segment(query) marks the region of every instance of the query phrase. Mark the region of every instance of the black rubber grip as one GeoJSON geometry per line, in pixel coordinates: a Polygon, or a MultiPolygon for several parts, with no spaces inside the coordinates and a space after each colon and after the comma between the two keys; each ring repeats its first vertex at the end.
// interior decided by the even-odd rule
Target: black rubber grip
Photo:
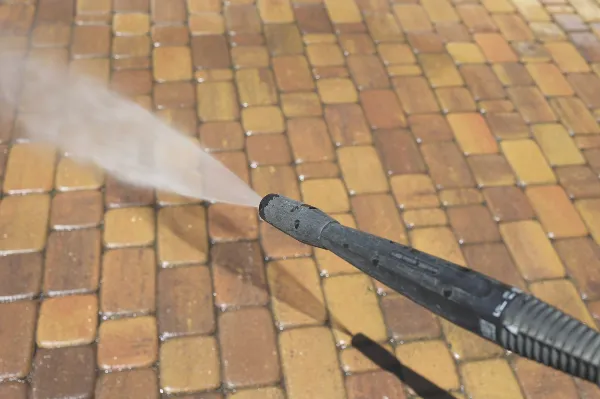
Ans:
{"type": "Polygon", "coordinates": [[[600,367],[600,333],[584,324],[580,321],[567,315],[558,309],[530,295],[521,293],[507,307],[503,313],[503,327],[498,337],[499,344],[518,355],[525,357],[580,378],[600,385],[599,371],[600,367]]]}

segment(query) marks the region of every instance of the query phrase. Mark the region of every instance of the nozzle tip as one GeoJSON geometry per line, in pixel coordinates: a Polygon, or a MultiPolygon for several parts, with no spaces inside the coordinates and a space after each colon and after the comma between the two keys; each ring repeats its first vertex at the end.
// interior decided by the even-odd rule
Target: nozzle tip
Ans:
{"type": "Polygon", "coordinates": [[[259,208],[259,214],[261,219],[284,233],[304,243],[314,246],[321,247],[320,238],[322,230],[331,223],[336,222],[331,217],[314,207],[303,203],[299,201],[276,194],[268,194],[260,201],[259,208]]]}
{"type": "Polygon", "coordinates": [[[266,221],[266,219],[264,211],[265,209],[271,201],[280,196],[277,194],[268,194],[260,201],[259,208],[259,215],[262,219],[266,221]]]}

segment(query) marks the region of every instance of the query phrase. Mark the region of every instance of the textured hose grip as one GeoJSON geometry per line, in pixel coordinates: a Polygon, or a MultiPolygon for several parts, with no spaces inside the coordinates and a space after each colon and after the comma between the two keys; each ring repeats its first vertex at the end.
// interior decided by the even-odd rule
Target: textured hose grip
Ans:
{"type": "Polygon", "coordinates": [[[600,367],[600,333],[568,315],[530,295],[520,293],[507,307],[503,313],[503,327],[498,337],[499,344],[517,354],[580,378],[600,385],[599,371],[600,367]]]}

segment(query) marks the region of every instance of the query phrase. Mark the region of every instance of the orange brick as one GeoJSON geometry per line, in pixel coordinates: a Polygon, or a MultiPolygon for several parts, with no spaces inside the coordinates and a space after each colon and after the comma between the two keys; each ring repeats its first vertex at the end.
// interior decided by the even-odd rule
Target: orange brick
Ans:
{"type": "Polygon", "coordinates": [[[471,399],[479,399],[490,398],[500,392],[508,398],[523,399],[520,387],[508,363],[505,359],[492,359],[488,360],[465,363],[461,366],[460,370],[465,386],[466,391],[471,399]]]}
{"type": "Polygon", "coordinates": [[[273,106],[258,106],[256,107],[252,107],[244,108],[242,112],[242,125],[247,134],[258,134],[281,133],[285,130],[285,124],[283,116],[279,107],[273,106]]]}
{"type": "Polygon", "coordinates": [[[459,17],[454,8],[450,0],[422,0],[422,4],[431,21],[435,23],[443,23],[458,22],[460,21],[459,17]]]}
{"type": "Polygon", "coordinates": [[[358,94],[351,80],[339,78],[334,78],[330,79],[321,79],[317,81],[317,88],[320,96],[323,103],[328,104],[353,103],[358,101],[358,94]]]}
{"type": "Polygon", "coordinates": [[[309,258],[301,258],[276,261],[267,264],[267,275],[272,297],[273,312],[278,327],[282,329],[305,325],[314,325],[322,323],[326,318],[326,309],[318,271],[314,261],[309,258]],[[303,291],[302,295],[291,294],[303,291]]]}
{"type": "Polygon", "coordinates": [[[220,371],[216,340],[212,337],[195,336],[172,339],[167,341],[160,346],[160,380],[161,388],[167,393],[182,393],[213,389],[217,388],[220,383],[220,371]],[[197,358],[202,358],[203,362],[198,362],[197,358]]]}
{"type": "Polygon", "coordinates": [[[407,228],[432,227],[442,226],[447,225],[448,221],[446,214],[442,209],[435,208],[433,209],[426,209],[408,210],[403,213],[403,219],[407,228]]]}
{"type": "Polygon", "coordinates": [[[577,209],[581,215],[589,230],[593,238],[596,242],[600,244],[600,200],[596,199],[585,199],[576,201],[575,205],[577,209]]]}
{"type": "Polygon", "coordinates": [[[6,174],[4,178],[3,187],[4,193],[15,194],[23,194],[37,192],[47,192],[52,189],[56,155],[55,150],[48,146],[35,143],[22,143],[13,145],[10,151],[6,166],[6,174]]]}
{"type": "MultiPolygon", "coordinates": [[[[5,328],[0,331],[0,339],[7,344],[0,346],[0,355],[3,360],[0,366],[0,375],[3,379],[16,378],[25,378],[29,373],[31,369],[32,358],[35,346],[35,338],[36,320],[38,309],[37,304],[33,301],[15,301],[17,302],[2,303],[0,306],[0,319],[4,325],[12,326],[9,328],[5,328]]],[[[27,393],[20,397],[15,396],[15,399],[20,398],[27,398],[27,393]]],[[[0,395],[3,393],[0,387],[0,395]]]]}
{"type": "Polygon", "coordinates": [[[338,345],[345,346],[350,344],[351,337],[346,332],[347,328],[352,335],[360,332],[377,342],[385,341],[387,335],[382,314],[378,302],[377,295],[373,287],[371,279],[367,276],[362,274],[331,277],[324,280],[324,292],[330,312],[336,317],[333,323],[334,328],[333,332],[338,345]],[[348,292],[354,293],[350,298],[348,292]]]}
{"type": "Polygon", "coordinates": [[[292,329],[281,333],[279,337],[279,343],[283,373],[287,393],[290,399],[312,399],[320,396],[330,399],[346,399],[343,376],[339,367],[337,353],[331,331],[325,327],[310,327],[299,329],[292,329]],[[329,378],[322,378],[325,372],[329,378]]]}
{"type": "Polygon", "coordinates": [[[273,74],[269,69],[263,68],[250,68],[236,71],[235,77],[240,101],[243,106],[261,106],[275,104],[277,100],[277,92],[275,80],[273,74]]]}
{"type": "Polygon", "coordinates": [[[545,44],[545,47],[549,52],[556,63],[563,73],[569,73],[588,72],[590,69],[588,64],[571,42],[562,41],[564,42],[554,42],[545,44]]]}
{"type": "Polygon", "coordinates": [[[379,13],[373,13],[365,15],[365,21],[371,36],[376,42],[398,42],[403,40],[404,36],[393,14],[389,12],[381,12],[379,13]]]}
{"type": "Polygon", "coordinates": [[[197,85],[197,98],[198,116],[202,122],[210,122],[229,121],[237,119],[240,113],[234,85],[230,82],[210,82],[197,85]]]}
{"type": "Polygon", "coordinates": [[[512,62],[518,62],[518,57],[503,37],[497,33],[479,33],[474,35],[474,40],[480,47],[489,62],[493,63],[512,62]]]}
{"type": "Polygon", "coordinates": [[[414,248],[432,255],[460,265],[467,265],[457,241],[454,235],[450,229],[446,227],[436,227],[434,228],[427,228],[417,229],[410,231],[410,242],[414,248]]]}
{"type": "Polygon", "coordinates": [[[360,195],[352,197],[351,201],[352,207],[359,229],[368,233],[382,237],[403,244],[407,244],[407,236],[395,203],[391,196],[387,194],[379,194],[375,195],[360,195]]]}
{"type": "Polygon", "coordinates": [[[452,129],[455,136],[465,155],[480,154],[489,154],[498,152],[498,145],[483,117],[478,113],[454,113],[447,116],[448,122],[452,129]]]}
{"type": "Polygon", "coordinates": [[[427,390],[432,388],[430,384],[432,383],[445,390],[450,390],[457,389],[460,385],[458,375],[455,364],[445,342],[436,340],[431,341],[426,341],[402,344],[396,347],[396,355],[403,365],[415,371],[419,375],[432,382],[428,384],[420,383],[407,378],[407,384],[416,391],[420,393],[433,393],[427,390]]]}
{"type": "Polygon", "coordinates": [[[144,367],[149,366],[158,360],[158,335],[155,317],[145,316],[104,321],[100,324],[98,342],[97,358],[98,366],[104,370],[110,370],[133,367],[144,367]]]}
{"type": "Polygon", "coordinates": [[[387,192],[389,188],[384,170],[380,160],[374,147],[368,146],[355,146],[351,147],[344,147],[337,150],[340,167],[350,195],[358,194],[387,192]]]}
{"type": "Polygon", "coordinates": [[[592,328],[596,328],[595,323],[581,298],[577,290],[571,281],[565,279],[557,280],[537,282],[530,285],[531,293],[540,299],[556,307],[562,311],[579,320],[592,328]]]}
{"type": "Polygon", "coordinates": [[[391,177],[390,181],[393,194],[397,204],[402,209],[416,209],[434,207],[440,206],[439,200],[436,194],[435,187],[431,179],[428,175],[414,174],[416,175],[399,175],[391,177]]]}
{"type": "Polygon", "coordinates": [[[341,179],[317,179],[301,182],[301,191],[304,202],[316,207],[327,213],[337,213],[348,212],[350,209],[350,205],[344,184],[341,179]]]}
{"type": "Polygon", "coordinates": [[[554,64],[548,63],[530,63],[525,66],[543,93],[548,96],[569,96],[574,94],[574,91],[558,68],[554,64]]]}
{"type": "Polygon", "coordinates": [[[585,163],[585,159],[572,138],[562,124],[537,124],[532,126],[532,131],[535,138],[546,158],[551,166],[581,165],[585,163]]]}
{"type": "Polygon", "coordinates": [[[531,184],[556,183],[556,176],[544,158],[538,145],[533,140],[511,140],[501,142],[501,148],[508,161],[518,177],[521,184],[527,185],[531,184]]]}
{"type": "Polygon", "coordinates": [[[541,223],[550,238],[564,238],[582,236],[587,235],[587,229],[563,188],[559,186],[539,186],[526,188],[526,194],[534,208],[541,223]]]}
{"type": "Polygon", "coordinates": [[[155,236],[155,220],[153,208],[125,208],[109,210],[105,215],[104,240],[105,245],[109,247],[141,246],[153,243],[155,236]]]}
{"type": "Polygon", "coordinates": [[[328,14],[330,18],[333,22],[337,24],[346,23],[357,23],[362,21],[362,16],[358,7],[355,1],[348,1],[328,0],[324,0],[325,7],[327,8],[328,14]]]}
{"type": "Polygon", "coordinates": [[[416,62],[416,58],[410,46],[406,44],[392,43],[382,43],[378,45],[378,50],[379,54],[383,61],[386,65],[405,64],[412,64],[416,62]]]}
{"type": "Polygon", "coordinates": [[[98,301],[95,295],[74,295],[47,299],[42,302],[38,321],[37,334],[36,339],[38,346],[45,348],[55,348],[88,344],[94,341],[96,337],[96,330],[98,319],[98,301]]]}
{"type": "Polygon", "coordinates": [[[150,28],[150,20],[148,14],[138,13],[118,13],[114,14],[112,24],[114,34],[121,36],[124,35],[144,35],[148,33],[150,28]]]}
{"type": "Polygon", "coordinates": [[[582,101],[576,97],[558,97],[550,100],[551,105],[569,132],[575,135],[582,134],[595,134],[600,133],[600,127],[594,116],[590,112],[582,101]]]}
{"type": "Polygon", "coordinates": [[[164,266],[172,266],[181,264],[200,263],[206,262],[208,255],[208,240],[206,228],[206,213],[204,207],[195,205],[190,205],[186,206],[180,206],[166,207],[159,210],[157,220],[157,238],[158,260],[164,266]]]}
{"type": "Polygon", "coordinates": [[[445,45],[448,52],[457,64],[478,64],[485,63],[486,59],[480,48],[474,43],[460,42],[452,42],[445,45]]]}
{"type": "Polygon", "coordinates": [[[333,66],[339,66],[344,65],[345,61],[344,56],[339,46],[335,44],[313,44],[308,46],[307,47],[307,52],[308,58],[312,66],[316,67],[333,66]]]}
{"type": "Polygon", "coordinates": [[[526,280],[531,281],[550,278],[559,278],[565,276],[565,270],[560,259],[545,234],[541,226],[538,222],[531,220],[500,224],[500,230],[502,237],[513,257],[517,266],[526,280]]]}
{"type": "Polygon", "coordinates": [[[422,68],[432,87],[436,88],[437,87],[460,86],[464,84],[463,80],[451,57],[446,54],[422,54],[417,56],[422,68]]]}
{"type": "Polygon", "coordinates": [[[193,78],[192,69],[192,58],[190,50],[188,47],[158,47],[153,50],[153,69],[155,81],[175,81],[190,80],[193,78]]]}
{"type": "Polygon", "coordinates": [[[516,374],[521,383],[525,396],[533,398],[542,397],[550,399],[556,399],[572,397],[578,397],[577,389],[573,380],[567,375],[557,370],[548,367],[528,359],[520,357],[516,359],[513,365],[516,374]]]}
{"type": "Polygon", "coordinates": [[[4,255],[22,252],[34,252],[42,250],[46,244],[48,219],[50,210],[50,198],[46,195],[29,195],[25,196],[12,196],[4,197],[0,202],[0,254],[4,255]]]}
{"type": "Polygon", "coordinates": [[[403,30],[407,32],[414,31],[425,31],[432,30],[433,26],[425,10],[422,6],[415,4],[397,4],[392,7],[394,12],[403,30]]]}

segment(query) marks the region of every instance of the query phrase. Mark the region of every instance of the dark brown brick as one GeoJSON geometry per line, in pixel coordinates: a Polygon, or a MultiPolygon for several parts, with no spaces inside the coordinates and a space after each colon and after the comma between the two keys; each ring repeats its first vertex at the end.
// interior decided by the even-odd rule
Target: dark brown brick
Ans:
{"type": "Polygon", "coordinates": [[[392,195],[386,194],[377,194],[373,195],[359,195],[352,197],[351,202],[357,225],[359,229],[373,235],[377,235],[393,241],[406,244],[407,242],[407,234],[392,195]]]}
{"type": "MultiPolygon", "coordinates": [[[[246,143],[247,147],[248,159],[251,166],[276,165],[289,165],[292,161],[292,157],[288,140],[284,134],[266,134],[264,135],[256,135],[248,137],[246,143]]],[[[324,132],[326,140],[330,141],[325,128],[324,132]]],[[[314,144],[313,141],[308,144],[314,144]]]]}
{"type": "Polygon", "coordinates": [[[71,47],[72,56],[76,58],[99,57],[108,57],[110,53],[111,31],[109,26],[93,26],[75,26],[73,30],[73,37],[71,47]]]}
{"type": "Polygon", "coordinates": [[[5,382],[0,384],[0,397],[7,399],[28,399],[29,386],[27,383],[15,382],[5,382]]]}
{"type": "Polygon", "coordinates": [[[221,35],[207,35],[205,36],[197,36],[193,37],[191,42],[192,56],[192,61],[195,68],[200,69],[216,69],[231,68],[231,61],[226,38],[221,35]]]}
{"type": "Polygon", "coordinates": [[[167,337],[196,334],[209,334],[215,329],[214,311],[210,270],[205,266],[196,266],[194,267],[181,267],[161,270],[158,275],[158,319],[159,331],[162,337],[167,337]]]}
{"type": "Polygon", "coordinates": [[[257,305],[265,305],[268,299],[266,278],[263,259],[258,242],[238,242],[236,243],[225,243],[214,245],[211,250],[216,305],[223,309],[234,307],[257,305]]]}
{"type": "Polygon", "coordinates": [[[333,27],[329,18],[326,8],[319,4],[302,4],[294,6],[294,12],[298,26],[303,34],[329,33],[333,33],[333,27]]]}
{"type": "Polygon", "coordinates": [[[454,137],[446,118],[439,114],[426,114],[422,115],[413,115],[409,116],[408,121],[410,127],[413,134],[417,140],[422,143],[429,143],[439,141],[452,141],[454,137]]]}
{"type": "Polygon", "coordinates": [[[600,299],[600,247],[591,239],[587,237],[575,238],[554,241],[554,245],[558,254],[562,259],[570,274],[576,282],[584,300],[595,300],[600,299]]]}
{"type": "Polygon", "coordinates": [[[102,261],[102,283],[100,289],[100,311],[107,316],[142,313],[149,313],[155,310],[156,286],[156,258],[153,250],[148,248],[127,248],[105,252],[102,261]]]}
{"type": "Polygon", "coordinates": [[[498,229],[488,210],[482,205],[471,205],[473,206],[455,207],[449,208],[447,211],[450,223],[460,244],[466,244],[499,241],[501,237],[498,229]]]}
{"type": "Polygon", "coordinates": [[[424,30],[424,31],[409,32],[406,36],[410,44],[417,53],[442,53],[444,50],[444,44],[441,37],[433,31],[424,30]]]}
{"type": "Polygon", "coordinates": [[[194,107],[196,95],[195,87],[191,82],[171,82],[169,83],[155,84],[153,92],[154,104],[158,109],[171,108],[177,108],[194,107]]]}
{"type": "Polygon", "coordinates": [[[154,195],[153,191],[148,189],[135,187],[117,180],[111,177],[107,177],[105,184],[105,203],[107,207],[114,208],[149,205],[153,203],[154,199],[154,195]]]}
{"type": "Polygon", "coordinates": [[[37,314],[37,302],[29,301],[16,302],[0,304],[0,325],[4,326],[0,331],[0,360],[0,379],[21,378],[25,378],[28,374],[30,370],[30,364],[34,349],[34,340],[35,326],[37,314]]]}
{"type": "Polygon", "coordinates": [[[54,349],[37,349],[33,365],[32,384],[32,399],[50,399],[68,397],[91,397],[93,394],[95,378],[95,361],[94,348],[89,346],[54,349]]]}
{"type": "Polygon", "coordinates": [[[0,299],[4,301],[28,298],[32,298],[40,293],[42,280],[42,257],[40,253],[32,253],[28,254],[17,254],[4,256],[0,257],[0,299]]]}
{"type": "Polygon", "coordinates": [[[574,199],[589,198],[600,196],[600,181],[595,173],[588,166],[566,166],[564,167],[556,168],[555,171],[559,181],[569,196],[574,199]]]}
{"type": "Polygon", "coordinates": [[[427,144],[421,146],[421,150],[426,163],[428,165],[430,174],[437,186],[441,189],[470,187],[475,186],[475,181],[471,174],[465,159],[455,143],[451,142],[427,144]]]}
{"type": "Polygon", "coordinates": [[[76,191],[78,192],[58,193],[53,197],[51,209],[50,220],[51,227],[59,230],[92,227],[99,225],[102,219],[103,214],[102,193],[98,191],[76,191]]]}
{"type": "Polygon", "coordinates": [[[365,90],[360,93],[360,100],[368,121],[373,129],[388,129],[408,126],[398,98],[392,90],[365,90]]]}
{"type": "Polygon", "coordinates": [[[150,8],[151,10],[151,17],[153,22],[159,24],[166,24],[183,23],[186,19],[186,5],[185,0],[173,0],[168,2],[164,2],[160,0],[151,0],[150,8]]]}
{"type": "Polygon", "coordinates": [[[460,69],[462,75],[473,96],[476,101],[498,99],[505,98],[506,94],[501,82],[498,79],[490,67],[486,65],[463,65],[460,69]]]}
{"type": "Polygon", "coordinates": [[[163,26],[159,25],[154,25],[151,30],[151,36],[154,43],[161,45],[180,46],[184,45],[188,45],[190,40],[190,34],[187,26],[171,26],[167,25],[163,26]]]}
{"type": "Polygon", "coordinates": [[[510,254],[503,243],[484,243],[486,244],[467,245],[462,248],[464,256],[468,266],[472,269],[496,279],[506,284],[512,285],[524,290],[526,286],[511,258],[510,254]]]}
{"type": "Polygon", "coordinates": [[[312,252],[311,247],[296,240],[278,230],[266,223],[261,221],[259,227],[262,247],[267,258],[274,259],[286,258],[290,257],[309,256],[312,252]]]}
{"type": "Polygon", "coordinates": [[[397,295],[389,295],[381,299],[381,304],[385,321],[391,334],[390,338],[400,341],[417,339],[422,338],[431,338],[438,337],[441,333],[441,327],[436,317],[430,312],[403,296],[397,295]]]}
{"type": "Polygon", "coordinates": [[[110,84],[110,89],[122,95],[134,97],[136,96],[150,94],[152,90],[152,75],[150,71],[146,70],[125,70],[121,71],[113,71],[110,84]]]}
{"type": "Polygon", "coordinates": [[[224,383],[230,387],[237,387],[272,384],[279,380],[280,376],[275,331],[273,321],[269,312],[266,308],[253,307],[237,311],[223,313],[219,318],[219,338],[221,346],[221,354],[224,366],[224,383]]]}
{"type": "Polygon", "coordinates": [[[406,397],[404,393],[403,386],[399,378],[392,373],[381,371],[375,371],[350,376],[346,378],[346,387],[348,399],[362,399],[375,398],[398,399],[405,399],[406,397]]]}
{"type": "Polygon", "coordinates": [[[243,4],[239,5],[233,4],[234,5],[229,5],[224,8],[224,15],[228,31],[232,34],[249,33],[260,33],[261,29],[261,22],[257,8],[254,4],[243,4]]]}
{"type": "Polygon", "coordinates": [[[502,112],[498,113],[490,113],[486,115],[487,122],[491,131],[497,138],[510,140],[511,139],[526,138],[530,136],[529,128],[525,123],[521,115],[515,112],[502,112]]]}
{"type": "Polygon", "coordinates": [[[39,24],[43,22],[58,22],[68,24],[72,23],[75,10],[75,0],[39,0],[36,15],[36,24],[39,24]]]}
{"type": "Polygon", "coordinates": [[[100,267],[101,237],[100,229],[84,229],[82,230],[52,232],[48,238],[46,253],[43,290],[47,294],[52,295],[70,293],[83,293],[95,291],[98,287],[100,267]]]}
{"type": "Polygon", "coordinates": [[[380,154],[385,171],[388,175],[425,173],[426,169],[425,164],[419,150],[417,143],[411,134],[404,130],[380,130],[373,133],[375,145],[380,154]]]}
{"type": "Polygon", "coordinates": [[[501,222],[507,222],[534,218],[535,214],[531,205],[522,190],[517,187],[511,186],[506,187],[496,187],[484,189],[483,194],[490,210],[495,220],[501,222]]]}
{"type": "Polygon", "coordinates": [[[207,123],[202,123],[198,129],[200,141],[205,150],[212,151],[218,151],[239,150],[243,149],[245,138],[241,124],[238,122],[211,122],[207,123]]]}
{"type": "MultiPolygon", "coordinates": [[[[385,69],[382,62],[380,60],[376,55],[349,55],[346,60],[350,73],[356,85],[359,90],[380,89],[384,89],[390,87],[390,83],[385,69]]],[[[380,104],[385,106],[385,103],[380,104]]]]}
{"type": "Polygon", "coordinates": [[[527,399],[549,399],[574,398],[579,396],[573,379],[567,375],[525,358],[516,358],[513,366],[516,375],[520,382],[524,393],[527,399]]]}
{"type": "Polygon", "coordinates": [[[267,45],[271,54],[274,56],[283,55],[287,55],[302,54],[304,50],[303,42],[298,28],[293,24],[267,24],[264,29],[267,45]]]}
{"type": "Polygon", "coordinates": [[[114,0],[113,5],[114,11],[119,12],[148,12],[150,7],[150,0],[114,0]]]}
{"type": "Polygon", "coordinates": [[[227,204],[213,204],[208,209],[208,230],[210,237],[213,242],[227,242],[241,240],[252,240],[258,238],[258,222],[257,213],[255,209],[244,206],[239,206],[227,204]]]}
{"type": "Polygon", "coordinates": [[[333,105],[328,105],[325,109],[325,117],[332,139],[337,146],[355,145],[366,144],[370,144],[372,140],[368,124],[363,111],[359,105],[355,104],[337,104],[333,105]]]}
{"type": "Polygon", "coordinates": [[[590,108],[600,108],[600,79],[597,75],[590,73],[576,73],[567,75],[567,80],[581,100],[590,108]]]}
{"type": "Polygon", "coordinates": [[[136,397],[148,399],[159,399],[158,377],[156,371],[151,369],[136,370],[117,372],[105,374],[101,374],[96,384],[95,395],[95,399],[112,399],[122,397],[136,397]]]}

